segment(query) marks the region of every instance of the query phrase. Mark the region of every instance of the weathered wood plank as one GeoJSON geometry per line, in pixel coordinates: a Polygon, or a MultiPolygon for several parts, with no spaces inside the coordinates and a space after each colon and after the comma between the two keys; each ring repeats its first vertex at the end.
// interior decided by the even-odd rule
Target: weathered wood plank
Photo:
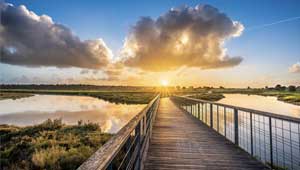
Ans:
{"type": "Polygon", "coordinates": [[[251,157],[244,151],[240,149],[220,135],[197,120],[190,115],[185,113],[181,110],[168,98],[163,98],[160,102],[159,108],[153,128],[152,135],[145,164],[145,169],[148,170],[188,169],[226,170],[245,169],[250,170],[267,169],[264,165],[251,157]]]}

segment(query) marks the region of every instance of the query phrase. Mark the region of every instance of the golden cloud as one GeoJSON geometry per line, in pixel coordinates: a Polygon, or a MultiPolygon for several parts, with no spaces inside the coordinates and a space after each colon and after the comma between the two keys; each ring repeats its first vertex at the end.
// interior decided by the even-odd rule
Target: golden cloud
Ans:
{"type": "Polygon", "coordinates": [[[209,5],[199,5],[194,8],[186,6],[179,8],[174,8],[159,17],[155,20],[149,17],[142,17],[133,27],[130,33],[127,37],[123,46],[122,57],[124,64],[130,67],[135,67],[150,71],[165,71],[177,69],[183,66],[192,67],[197,67],[203,69],[217,68],[232,67],[237,65],[242,61],[242,57],[231,57],[226,54],[226,50],[223,46],[224,42],[230,38],[240,36],[244,28],[242,24],[236,21],[231,20],[226,14],[222,13],[215,8],[209,5]]]}

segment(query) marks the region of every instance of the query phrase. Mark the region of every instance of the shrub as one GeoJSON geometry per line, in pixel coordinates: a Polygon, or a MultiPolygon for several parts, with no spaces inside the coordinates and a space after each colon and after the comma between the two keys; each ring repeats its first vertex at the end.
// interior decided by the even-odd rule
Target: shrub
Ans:
{"type": "Polygon", "coordinates": [[[106,133],[102,133],[99,125],[95,123],[81,123],[77,125],[64,125],[60,119],[56,120],[50,120],[50,119],[38,125],[25,127],[23,128],[5,125],[0,125],[0,130],[2,130],[6,133],[0,133],[1,144],[0,147],[0,169],[11,170],[19,169],[30,170],[40,169],[59,170],[68,170],[75,169],[86,160],[89,156],[110,139],[111,135],[106,133]]]}
{"type": "Polygon", "coordinates": [[[288,91],[291,92],[295,92],[296,91],[296,87],[291,85],[289,86],[288,87],[288,91]]]}
{"type": "Polygon", "coordinates": [[[53,147],[43,150],[36,150],[32,156],[32,161],[34,165],[40,168],[45,169],[52,169],[50,170],[60,169],[59,167],[58,160],[60,157],[62,155],[66,153],[65,149],[61,147],[57,146],[53,146],[53,147]]]}

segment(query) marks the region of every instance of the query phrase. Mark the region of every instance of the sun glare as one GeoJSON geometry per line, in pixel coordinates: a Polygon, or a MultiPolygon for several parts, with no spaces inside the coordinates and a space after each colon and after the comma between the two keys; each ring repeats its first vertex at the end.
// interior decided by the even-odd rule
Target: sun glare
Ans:
{"type": "Polygon", "coordinates": [[[164,86],[168,86],[169,82],[166,80],[161,80],[161,85],[164,86]]]}
{"type": "Polygon", "coordinates": [[[187,34],[183,34],[180,39],[180,42],[184,45],[186,45],[188,43],[189,39],[188,35],[187,34]]]}

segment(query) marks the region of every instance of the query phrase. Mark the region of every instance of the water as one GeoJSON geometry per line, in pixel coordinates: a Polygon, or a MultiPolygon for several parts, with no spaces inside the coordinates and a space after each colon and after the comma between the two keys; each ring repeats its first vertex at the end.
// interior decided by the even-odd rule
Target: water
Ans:
{"type": "Polygon", "coordinates": [[[0,124],[7,124],[20,126],[24,126],[38,124],[49,118],[53,119],[58,118],[62,118],[62,121],[67,124],[76,124],[80,120],[86,122],[91,121],[89,122],[99,123],[103,132],[115,133],[121,128],[139,112],[146,106],[139,104],[134,105],[118,104],[107,102],[103,100],[91,97],[79,96],[48,95],[35,95],[35,96],[13,100],[12,99],[0,100],[0,124]]]}
{"type": "Polygon", "coordinates": [[[280,101],[277,100],[277,97],[269,96],[250,95],[240,94],[224,94],[225,98],[222,99],[217,102],[230,105],[243,107],[257,110],[269,112],[279,114],[296,117],[300,118],[300,106],[295,105],[280,101]]]}

